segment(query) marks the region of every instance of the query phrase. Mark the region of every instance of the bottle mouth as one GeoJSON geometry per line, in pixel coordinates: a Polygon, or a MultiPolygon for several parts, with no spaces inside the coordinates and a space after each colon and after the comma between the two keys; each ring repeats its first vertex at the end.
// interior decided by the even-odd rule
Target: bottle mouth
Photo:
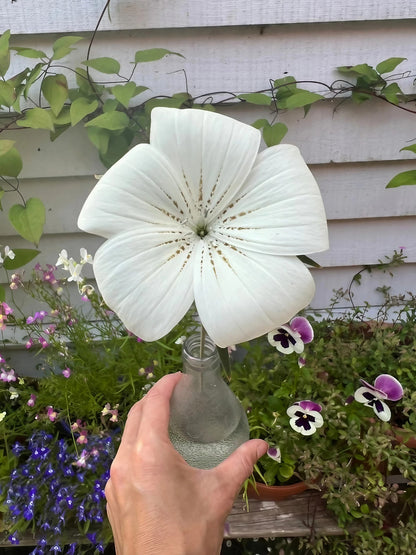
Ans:
{"type": "Polygon", "coordinates": [[[202,360],[206,361],[216,357],[217,351],[216,346],[212,340],[207,336],[205,336],[203,350],[201,354],[201,338],[200,334],[194,334],[186,339],[184,343],[183,349],[183,353],[187,360],[202,360]]]}

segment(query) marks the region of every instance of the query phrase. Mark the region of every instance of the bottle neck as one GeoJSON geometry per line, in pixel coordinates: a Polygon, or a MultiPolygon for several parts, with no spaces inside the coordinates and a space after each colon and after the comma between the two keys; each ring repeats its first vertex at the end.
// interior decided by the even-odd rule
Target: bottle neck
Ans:
{"type": "Polygon", "coordinates": [[[183,348],[183,370],[185,374],[192,376],[200,380],[203,378],[204,383],[210,382],[216,380],[221,377],[220,374],[221,367],[218,352],[215,345],[209,337],[205,337],[204,345],[201,354],[200,334],[189,336],[185,342],[183,348]]]}

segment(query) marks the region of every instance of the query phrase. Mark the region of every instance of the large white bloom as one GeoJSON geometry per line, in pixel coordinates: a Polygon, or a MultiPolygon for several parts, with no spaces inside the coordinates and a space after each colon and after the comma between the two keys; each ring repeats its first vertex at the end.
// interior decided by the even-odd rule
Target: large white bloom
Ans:
{"type": "Polygon", "coordinates": [[[106,303],[118,314],[128,329],[147,341],[155,340],[165,335],[181,320],[194,300],[201,321],[214,343],[223,347],[257,337],[285,323],[310,302],[314,294],[314,282],[309,272],[295,255],[315,253],[328,247],[326,219],[318,186],[296,147],[289,145],[273,146],[258,154],[261,133],[252,127],[216,113],[193,109],[156,108],[152,112],[150,144],[141,144],[133,148],[102,177],[87,199],[77,222],[82,230],[108,238],[95,254],[94,269],[98,285],[106,303]]]}

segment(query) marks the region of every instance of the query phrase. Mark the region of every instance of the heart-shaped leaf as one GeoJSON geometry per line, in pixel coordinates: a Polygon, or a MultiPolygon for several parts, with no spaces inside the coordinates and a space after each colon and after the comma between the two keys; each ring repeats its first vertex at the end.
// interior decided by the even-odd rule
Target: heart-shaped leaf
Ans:
{"type": "Polygon", "coordinates": [[[15,255],[14,259],[6,258],[3,263],[3,267],[7,270],[14,270],[26,264],[35,258],[41,251],[34,249],[19,249],[14,248],[13,251],[15,255]]]}
{"type": "Polygon", "coordinates": [[[33,243],[37,246],[42,235],[45,221],[45,208],[41,200],[37,198],[30,198],[27,201],[25,206],[18,204],[11,207],[9,211],[9,220],[18,233],[25,239],[33,243]]]}

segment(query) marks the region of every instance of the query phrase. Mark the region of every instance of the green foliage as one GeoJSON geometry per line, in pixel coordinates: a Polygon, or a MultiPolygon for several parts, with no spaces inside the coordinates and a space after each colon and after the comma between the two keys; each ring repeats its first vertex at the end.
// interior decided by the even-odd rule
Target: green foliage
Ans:
{"type": "Polygon", "coordinates": [[[45,208],[42,202],[36,198],[29,198],[24,205],[16,204],[11,207],[9,213],[9,218],[11,223],[18,233],[25,239],[33,243],[37,246],[43,231],[43,227],[45,222],[45,208]]]}

